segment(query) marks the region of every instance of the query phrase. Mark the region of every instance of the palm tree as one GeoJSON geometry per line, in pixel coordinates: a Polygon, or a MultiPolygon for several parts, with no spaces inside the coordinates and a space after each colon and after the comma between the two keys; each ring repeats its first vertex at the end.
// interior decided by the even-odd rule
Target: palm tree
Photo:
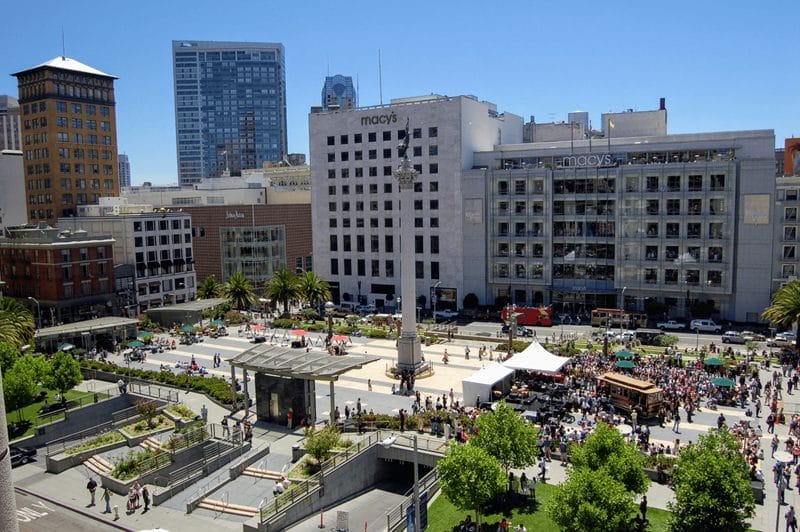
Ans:
{"type": "Polygon", "coordinates": [[[256,302],[256,296],[251,283],[243,273],[236,272],[231,275],[226,283],[221,286],[220,295],[226,299],[232,305],[238,310],[243,310],[249,307],[256,302]]]}
{"type": "Polygon", "coordinates": [[[290,300],[298,297],[298,285],[297,276],[288,269],[281,269],[274,272],[273,276],[268,283],[266,289],[265,296],[273,301],[283,302],[284,308],[284,313],[288,313],[288,305],[290,300]]]}
{"type": "Polygon", "coordinates": [[[216,279],[214,275],[211,275],[206,277],[198,287],[197,292],[198,299],[211,299],[219,296],[222,286],[216,279]]]}
{"type": "Polygon", "coordinates": [[[800,280],[795,280],[781,287],[773,296],[771,305],[762,312],[762,317],[768,320],[775,325],[782,327],[790,327],[798,321],[796,334],[800,334],[800,280]]]}
{"type": "Polygon", "coordinates": [[[297,278],[297,287],[298,297],[312,307],[316,307],[331,298],[330,284],[312,271],[307,271],[297,278]]]}
{"type": "Polygon", "coordinates": [[[35,323],[34,317],[32,312],[18,301],[14,299],[6,298],[0,298],[0,342],[8,342],[14,345],[18,348],[24,345],[32,343],[34,337],[35,323]]]}

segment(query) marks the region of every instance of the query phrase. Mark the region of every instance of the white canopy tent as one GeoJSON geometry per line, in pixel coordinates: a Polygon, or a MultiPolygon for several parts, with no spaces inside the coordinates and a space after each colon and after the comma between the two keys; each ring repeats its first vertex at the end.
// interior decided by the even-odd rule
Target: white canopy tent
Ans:
{"type": "Polygon", "coordinates": [[[464,405],[473,405],[476,398],[478,398],[478,402],[492,401],[492,388],[495,387],[504,393],[510,389],[511,380],[514,370],[503,366],[500,362],[496,362],[491,365],[481,369],[468,378],[462,381],[463,399],[464,405]]]}
{"type": "Polygon", "coordinates": [[[534,341],[525,350],[520,353],[515,354],[509,359],[501,363],[506,367],[515,370],[522,370],[538,372],[553,375],[559,372],[561,368],[572,360],[568,357],[561,357],[553,354],[548,351],[538,342],[534,341]]]}

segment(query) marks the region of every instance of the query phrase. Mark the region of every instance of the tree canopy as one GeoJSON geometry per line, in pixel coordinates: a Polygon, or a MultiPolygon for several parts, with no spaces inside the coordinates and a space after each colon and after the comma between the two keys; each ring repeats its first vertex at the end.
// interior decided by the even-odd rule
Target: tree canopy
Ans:
{"type": "Polygon", "coordinates": [[[316,307],[328,300],[331,296],[330,284],[315,273],[311,271],[307,271],[297,277],[296,286],[298,297],[310,306],[316,307]]]}
{"type": "Polygon", "coordinates": [[[671,527],[673,531],[708,530],[745,531],[749,529],[747,521],[756,512],[746,461],[739,451],[740,445],[727,428],[723,427],[720,431],[713,430],[705,435],[700,435],[698,443],[684,448],[679,456],[677,468],[672,477],[672,483],[675,493],[675,502],[670,502],[671,518],[671,527]]]}
{"type": "Polygon", "coordinates": [[[556,492],[546,505],[546,511],[551,519],[559,525],[562,530],[586,530],[615,532],[629,529],[629,524],[636,511],[634,494],[626,489],[624,484],[614,479],[605,468],[594,470],[587,467],[571,468],[567,481],[557,487],[556,492]]]}
{"type": "Polygon", "coordinates": [[[8,342],[18,348],[24,345],[32,343],[34,337],[35,323],[34,317],[30,310],[15,299],[5,297],[0,299],[0,341],[8,342]]]}
{"type": "Polygon", "coordinates": [[[771,305],[765,309],[762,313],[763,318],[780,327],[790,327],[797,322],[798,326],[798,332],[800,332],[800,280],[795,280],[785,285],[775,292],[772,299],[771,305]]]}
{"type": "Polygon", "coordinates": [[[636,448],[633,443],[627,442],[620,432],[604,423],[598,423],[595,432],[588,437],[583,445],[573,445],[570,449],[571,462],[573,469],[587,468],[592,470],[605,469],[610,477],[622,483],[627,490],[637,494],[645,493],[650,482],[643,470],[645,463],[644,456],[636,448]]]}
{"type": "Polygon", "coordinates": [[[283,302],[284,312],[288,312],[289,301],[298,297],[298,286],[297,277],[294,273],[287,269],[279,269],[274,272],[273,276],[268,283],[265,292],[266,297],[276,302],[283,302]]]}
{"type": "Polygon", "coordinates": [[[453,443],[448,446],[445,456],[438,462],[436,466],[440,476],[439,482],[443,493],[455,506],[464,511],[474,511],[479,518],[483,506],[494,498],[496,494],[503,491],[507,485],[506,475],[499,461],[482,448],[473,444],[473,438],[467,444],[461,445],[453,443]]]}
{"type": "Polygon", "coordinates": [[[222,286],[219,293],[232,305],[239,311],[247,309],[256,302],[257,298],[250,280],[241,272],[234,272],[222,286]]]}
{"type": "Polygon", "coordinates": [[[200,299],[209,299],[218,297],[221,291],[222,285],[219,283],[214,275],[208,275],[197,288],[197,297],[200,299]]]}
{"type": "Polygon", "coordinates": [[[3,398],[5,402],[6,408],[9,412],[20,409],[32,403],[36,397],[38,389],[38,366],[31,355],[26,355],[17,359],[13,366],[3,375],[3,398]]]}
{"type": "Polygon", "coordinates": [[[17,349],[15,345],[6,341],[0,341],[0,371],[4,375],[14,364],[19,357],[17,349]]]}
{"type": "Polygon", "coordinates": [[[50,362],[50,369],[49,374],[45,376],[45,384],[50,388],[56,390],[63,395],[67,391],[79,384],[83,379],[79,364],[70,354],[59,351],[53,356],[50,362]]]}
{"type": "Polygon", "coordinates": [[[490,455],[498,460],[506,472],[513,468],[522,469],[535,463],[538,450],[537,445],[538,431],[533,425],[529,424],[512,408],[507,403],[500,401],[494,412],[484,412],[475,420],[479,432],[469,440],[472,444],[482,448],[490,455]]]}

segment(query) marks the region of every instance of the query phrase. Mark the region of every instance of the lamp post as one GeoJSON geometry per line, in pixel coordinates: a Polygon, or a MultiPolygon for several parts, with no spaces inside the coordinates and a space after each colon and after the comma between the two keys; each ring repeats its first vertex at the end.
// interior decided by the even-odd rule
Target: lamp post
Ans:
{"type": "MultiPolygon", "coordinates": [[[[418,444],[417,435],[409,436],[401,433],[400,436],[409,440],[413,441],[413,454],[414,460],[413,464],[414,470],[414,484],[413,488],[414,492],[414,532],[421,532],[420,496],[419,491],[418,462],[418,444]]],[[[393,435],[383,440],[381,443],[384,448],[390,448],[396,442],[398,435],[393,435]]]]}
{"type": "Polygon", "coordinates": [[[27,299],[35,303],[37,308],[37,330],[40,330],[42,325],[41,320],[41,311],[40,302],[35,298],[29,295],[27,299]]]}
{"type": "Polygon", "coordinates": [[[335,304],[331,301],[327,301],[324,306],[326,314],[327,320],[327,328],[328,326],[327,337],[328,343],[330,343],[333,333],[333,312],[335,308],[335,304]]]}
{"type": "Polygon", "coordinates": [[[438,291],[437,293],[438,288],[441,284],[441,281],[439,281],[434,284],[433,289],[432,299],[433,305],[433,319],[434,325],[436,325],[437,319],[436,312],[436,308],[438,297],[438,291]]]}
{"type": "Polygon", "coordinates": [[[625,302],[625,292],[628,287],[624,286],[621,291],[621,305],[622,313],[620,325],[621,331],[623,327],[623,321],[626,331],[628,327],[627,321],[627,317],[625,311],[626,307],[625,302]]]}

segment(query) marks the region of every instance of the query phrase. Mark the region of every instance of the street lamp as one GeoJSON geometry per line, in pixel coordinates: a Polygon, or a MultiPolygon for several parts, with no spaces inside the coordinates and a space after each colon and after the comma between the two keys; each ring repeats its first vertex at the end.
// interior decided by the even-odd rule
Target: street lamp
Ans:
{"type": "Polygon", "coordinates": [[[324,306],[326,314],[327,320],[328,331],[327,335],[328,343],[331,340],[333,333],[332,329],[333,325],[333,312],[335,309],[335,305],[332,301],[327,301],[324,306]]]}
{"type": "Polygon", "coordinates": [[[35,303],[37,308],[37,324],[38,322],[37,330],[40,330],[42,326],[41,317],[41,311],[40,302],[35,298],[29,295],[27,299],[35,303]]]}
{"type": "Polygon", "coordinates": [[[624,286],[621,292],[621,305],[622,313],[620,325],[620,329],[622,329],[624,321],[625,329],[626,331],[628,327],[627,321],[627,317],[625,311],[626,307],[625,302],[625,292],[628,287],[624,286]]]}
{"type": "Polygon", "coordinates": [[[437,298],[438,291],[437,293],[438,288],[441,284],[441,281],[437,281],[434,285],[433,288],[433,292],[432,296],[433,302],[433,320],[435,326],[436,324],[436,308],[438,297],[437,298]]]}
{"type": "MultiPolygon", "coordinates": [[[[409,436],[401,433],[400,436],[409,440],[413,441],[414,473],[414,532],[421,532],[421,525],[420,502],[418,468],[418,446],[417,435],[409,436]]],[[[380,442],[382,446],[387,449],[393,446],[399,436],[394,434],[380,442]]]]}

